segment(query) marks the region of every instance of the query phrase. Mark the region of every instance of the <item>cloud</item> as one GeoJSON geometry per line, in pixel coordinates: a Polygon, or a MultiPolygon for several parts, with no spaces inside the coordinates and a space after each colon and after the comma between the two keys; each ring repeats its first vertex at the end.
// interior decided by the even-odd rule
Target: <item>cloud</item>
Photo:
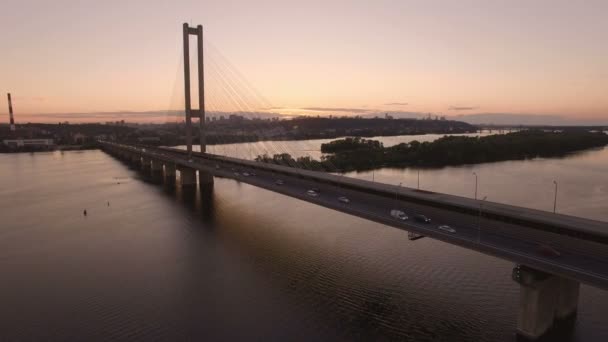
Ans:
{"type": "Polygon", "coordinates": [[[258,108],[261,110],[282,110],[287,108],[283,107],[269,106],[271,107],[266,107],[258,108]]]}
{"type": "Polygon", "coordinates": [[[314,111],[335,112],[354,112],[352,113],[359,112],[367,112],[370,110],[363,108],[352,108],[332,107],[305,107],[299,109],[306,110],[314,111]]]}
{"type": "Polygon", "coordinates": [[[447,109],[449,110],[460,111],[465,111],[478,109],[479,107],[461,106],[451,106],[447,109]]]}
{"type": "Polygon", "coordinates": [[[390,106],[406,106],[410,103],[404,102],[393,102],[391,103],[386,103],[383,105],[390,106]]]}

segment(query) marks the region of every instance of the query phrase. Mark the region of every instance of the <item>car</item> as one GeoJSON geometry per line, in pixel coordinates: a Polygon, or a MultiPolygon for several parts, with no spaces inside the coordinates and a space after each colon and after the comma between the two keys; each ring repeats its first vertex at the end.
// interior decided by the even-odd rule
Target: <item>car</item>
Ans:
{"type": "Polygon", "coordinates": [[[284,181],[280,179],[279,179],[275,181],[275,184],[278,185],[283,185],[284,183],[284,181]]]}
{"type": "Polygon", "coordinates": [[[447,225],[441,225],[437,228],[443,231],[451,233],[455,233],[456,231],[455,229],[447,225]]]}
{"type": "Polygon", "coordinates": [[[312,190],[308,190],[307,192],[307,196],[308,195],[312,197],[318,197],[319,193],[318,195],[318,192],[315,191],[311,189],[312,190]]]}
{"type": "Polygon", "coordinates": [[[549,245],[545,244],[541,244],[537,246],[536,251],[540,254],[547,257],[553,257],[551,258],[560,257],[561,253],[553,247],[549,245]]]}
{"type": "Polygon", "coordinates": [[[215,167],[216,169],[220,169],[220,168],[219,164],[216,164],[215,167]]]}
{"type": "Polygon", "coordinates": [[[320,189],[318,188],[312,188],[311,190],[317,193],[320,193],[320,189]]]}
{"type": "Polygon", "coordinates": [[[343,196],[342,196],[338,198],[338,202],[339,201],[346,204],[350,203],[350,201],[347,197],[343,196]]]}
{"type": "Polygon", "coordinates": [[[239,173],[238,172],[234,172],[235,177],[236,176],[239,176],[239,173]]]}
{"type": "Polygon", "coordinates": [[[250,174],[246,172],[245,171],[242,175],[246,177],[250,176],[250,174]]]}
{"type": "Polygon", "coordinates": [[[256,173],[254,172],[250,172],[249,175],[252,176],[256,176],[256,173]]]}
{"type": "Polygon", "coordinates": [[[421,214],[416,214],[418,215],[414,215],[414,220],[418,222],[427,224],[431,222],[431,219],[427,217],[426,216],[421,214]]]}
{"type": "Polygon", "coordinates": [[[390,213],[392,217],[404,221],[408,219],[408,217],[403,211],[399,210],[393,209],[390,213]]]}
{"type": "Polygon", "coordinates": [[[189,159],[188,162],[192,163],[193,161],[193,159],[189,159]]]}

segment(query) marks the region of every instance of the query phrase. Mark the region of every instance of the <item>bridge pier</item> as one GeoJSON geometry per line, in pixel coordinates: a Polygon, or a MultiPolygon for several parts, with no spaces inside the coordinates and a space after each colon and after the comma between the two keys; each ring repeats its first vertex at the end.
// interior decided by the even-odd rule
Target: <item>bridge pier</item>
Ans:
{"type": "Polygon", "coordinates": [[[164,173],[165,179],[165,183],[172,185],[175,185],[176,179],[176,166],[173,164],[168,163],[164,165],[165,171],[165,175],[164,173]]]}
{"type": "Polygon", "coordinates": [[[141,158],[138,154],[134,153],[131,153],[130,158],[131,163],[137,167],[139,167],[141,163],[141,158]]]}
{"type": "Polygon", "coordinates": [[[150,163],[150,170],[152,175],[152,179],[156,181],[161,181],[163,177],[163,164],[160,160],[156,159],[152,159],[150,163]]]}
{"type": "Polygon", "coordinates": [[[208,187],[213,186],[214,183],[213,176],[212,174],[201,170],[198,171],[199,175],[199,182],[201,187],[208,187]]]}
{"type": "Polygon", "coordinates": [[[142,167],[142,169],[146,171],[150,169],[151,169],[152,161],[150,158],[146,157],[142,157],[142,163],[141,161],[142,167]]]}
{"type": "Polygon", "coordinates": [[[196,169],[185,167],[179,167],[180,175],[180,184],[183,186],[194,186],[197,184],[196,169]]]}
{"type": "Polygon", "coordinates": [[[162,162],[158,160],[152,159],[151,162],[151,170],[154,172],[161,172],[163,168],[163,164],[162,162]]]}
{"type": "Polygon", "coordinates": [[[513,270],[512,276],[513,280],[520,284],[520,299],[517,323],[517,333],[519,337],[528,340],[535,340],[541,338],[553,328],[563,324],[572,323],[576,318],[580,284],[579,282],[533,269],[523,265],[518,265],[513,270]]]}

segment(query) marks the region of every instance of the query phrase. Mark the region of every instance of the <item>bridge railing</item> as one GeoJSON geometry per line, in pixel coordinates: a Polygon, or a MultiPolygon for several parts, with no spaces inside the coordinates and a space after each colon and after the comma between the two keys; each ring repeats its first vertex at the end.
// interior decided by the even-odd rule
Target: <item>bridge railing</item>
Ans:
{"type": "MultiPolygon", "coordinates": [[[[608,244],[608,223],[577,217],[487,201],[483,201],[483,211],[480,212],[480,201],[464,197],[427,191],[422,191],[411,188],[341,176],[322,172],[296,168],[280,165],[247,160],[207,153],[192,152],[194,157],[207,159],[211,162],[219,162],[232,164],[238,167],[247,167],[300,178],[322,183],[379,195],[466,214],[529,227],[558,234],[565,235],[601,243],[608,244]]],[[[155,147],[140,145],[136,148],[156,149],[187,156],[188,152],[180,149],[165,147],[155,147]]]]}

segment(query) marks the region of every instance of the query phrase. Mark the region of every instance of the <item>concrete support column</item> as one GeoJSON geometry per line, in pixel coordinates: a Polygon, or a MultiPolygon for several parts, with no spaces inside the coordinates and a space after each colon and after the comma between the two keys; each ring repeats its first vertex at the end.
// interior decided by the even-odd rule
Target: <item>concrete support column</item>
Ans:
{"type": "Polygon", "coordinates": [[[165,183],[175,184],[175,164],[165,164],[165,183]]]}
{"type": "Polygon", "coordinates": [[[180,184],[183,186],[193,186],[197,184],[196,175],[196,169],[184,167],[180,167],[179,169],[180,173],[180,184]]]}
{"type": "Polygon", "coordinates": [[[141,158],[138,154],[134,153],[131,153],[131,157],[130,158],[132,163],[136,165],[140,165],[141,163],[141,158]]]}
{"type": "Polygon", "coordinates": [[[161,161],[152,159],[154,160],[151,160],[151,169],[153,173],[162,173],[163,168],[163,164],[161,161]]]}
{"type": "Polygon", "coordinates": [[[199,182],[201,186],[201,187],[206,186],[212,186],[214,182],[213,175],[207,172],[199,170],[199,182]]]}
{"type": "Polygon", "coordinates": [[[517,331],[518,335],[527,339],[532,340],[538,339],[544,335],[553,327],[557,320],[565,319],[571,317],[575,317],[578,303],[579,283],[575,281],[533,269],[523,265],[518,265],[513,270],[512,276],[513,280],[520,284],[520,300],[517,324],[517,331]]]}
{"type": "Polygon", "coordinates": [[[152,159],[151,162],[151,170],[152,178],[158,181],[162,180],[163,170],[163,166],[162,162],[158,160],[152,159]]]}
{"type": "Polygon", "coordinates": [[[142,157],[141,168],[145,171],[149,171],[151,168],[152,161],[151,160],[149,157],[142,157]]]}
{"type": "Polygon", "coordinates": [[[564,278],[560,278],[560,289],[556,311],[556,319],[562,320],[575,319],[577,312],[579,295],[580,287],[580,283],[576,281],[570,279],[564,278]]]}

